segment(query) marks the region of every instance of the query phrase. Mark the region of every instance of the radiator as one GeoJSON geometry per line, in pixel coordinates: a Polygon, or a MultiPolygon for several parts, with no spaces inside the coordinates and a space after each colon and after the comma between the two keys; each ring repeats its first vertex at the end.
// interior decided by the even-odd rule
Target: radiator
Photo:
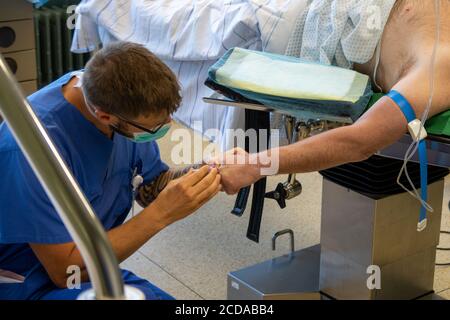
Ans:
{"type": "Polygon", "coordinates": [[[47,5],[39,9],[34,9],[34,17],[36,44],[37,75],[39,88],[43,87],[68,72],[81,69],[84,67],[91,54],[73,54],[70,50],[73,35],[73,31],[67,27],[67,22],[69,18],[73,13],[67,13],[67,7],[80,1],[50,1],[47,5]]]}

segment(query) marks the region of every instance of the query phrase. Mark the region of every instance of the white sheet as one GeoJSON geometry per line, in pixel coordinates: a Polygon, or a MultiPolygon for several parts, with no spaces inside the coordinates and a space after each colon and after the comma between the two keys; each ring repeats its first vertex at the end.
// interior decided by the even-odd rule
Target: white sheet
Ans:
{"type": "MultiPolygon", "coordinates": [[[[83,0],[77,10],[79,15],[72,47],[73,52],[85,52],[95,50],[99,44],[117,40],[124,40],[142,44],[166,62],[178,76],[183,89],[183,104],[179,111],[174,115],[175,119],[192,128],[200,121],[203,125],[203,132],[212,129],[244,128],[244,114],[242,110],[208,105],[201,101],[203,97],[211,95],[212,91],[203,84],[207,77],[207,69],[230,48],[239,47],[257,50],[264,50],[276,53],[284,53],[297,17],[307,4],[307,0],[124,0],[83,0]]],[[[221,147],[226,150],[231,145],[225,144],[221,147]]]]}

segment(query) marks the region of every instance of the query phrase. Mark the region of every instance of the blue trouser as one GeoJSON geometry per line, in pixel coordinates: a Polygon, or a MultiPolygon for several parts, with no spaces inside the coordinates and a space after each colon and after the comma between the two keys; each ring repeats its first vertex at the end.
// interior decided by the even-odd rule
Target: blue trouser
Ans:
{"type": "MultiPolygon", "coordinates": [[[[45,284],[43,287],[41,281],[39,281],[39,289],[34,287],[38,282],[33,282],[37,277],[30,276],[31,279],[26,279],[24,284],[0,284],[0,300],[6,299],[11,300],[40,299],[38,300],[76,300],[79,295],[84,291],[91,288],[92,286],[90,282],[82,283],[80,289],[59,289],[51,283],[45,284]]],[[[174,300],[174,298],[149,282],[126,270],[122,270],[122,277],[125,284],[139,289],[144,293],[147,300],[174,300]]],[[[38,278],[44,278],[44,274],[39,274],[38,278]]],[[[49,278],[45,275],[47,279],[49,278]]]]}
{"type": "MultiPolygon", "coordinates": [[[[140,290],[144,293],[147,300],[174,300],[174,298],[160,289],[150,283],[146,280],[140,278],[128,271],[122,269],[122,276],[125,284],[132,286],[140,290]]],[[[40,298],[43,300],[75,300],[79,296],[81,292],[91,288],[91,283],[82,283],[80,289],[56,289],[51,291],[47,293],[40,298]]]]}

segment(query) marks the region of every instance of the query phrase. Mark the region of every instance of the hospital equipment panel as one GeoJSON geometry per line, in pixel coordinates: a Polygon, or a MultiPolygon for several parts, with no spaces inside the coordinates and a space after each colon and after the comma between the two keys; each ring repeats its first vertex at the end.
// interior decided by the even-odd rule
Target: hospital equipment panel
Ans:
{"type": "Polygon", "coordinates": [[[24,20],[28,19],[32,19],[32,13],[33,9],[29,2],[22,0],[13,0],[15,1],[7,0],[0,0],[0,6],[2,9],[0,12],[0,21],[24,20]],[[12,2],[15,5],[11,5],[12,2]]]}
{"type": "Polygon", "coordinates": [[[24,93],[29,95],[36,91],[37,87],[36,78],[37,78],[36,65],[35,37],[33,17],[33,6],[28,2],[24,0],[17,0],[13,1],[5,0],[0,0],[0,6],[2,9],[0,13],[0,53],[4,54],[7,63],[21,85],[24,93]]]}

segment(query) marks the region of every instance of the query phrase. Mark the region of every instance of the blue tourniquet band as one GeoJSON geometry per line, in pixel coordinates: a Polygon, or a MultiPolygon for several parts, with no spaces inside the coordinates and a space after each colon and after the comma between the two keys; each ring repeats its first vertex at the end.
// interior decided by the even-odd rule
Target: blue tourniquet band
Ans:
{"type": "MultiPolygon", "coordinates": [[[[428,194],[427,190],[428,182],[428,163],[426,141],[422,139],[419,143],[419,156],[420,164],[421,186],[421,197],[425,204],[428,200],[428,194]]],[[[388,95],[398,106],[403,113],[408,123],[410,123],[417,119],[416,114],[410,103],[408,101],[403,95],[393,89],[388,95]]],[[[422,205],[420,215],[420,219],[419,224],[427,219],[427,209],[423,203],[422,205]]]]}

